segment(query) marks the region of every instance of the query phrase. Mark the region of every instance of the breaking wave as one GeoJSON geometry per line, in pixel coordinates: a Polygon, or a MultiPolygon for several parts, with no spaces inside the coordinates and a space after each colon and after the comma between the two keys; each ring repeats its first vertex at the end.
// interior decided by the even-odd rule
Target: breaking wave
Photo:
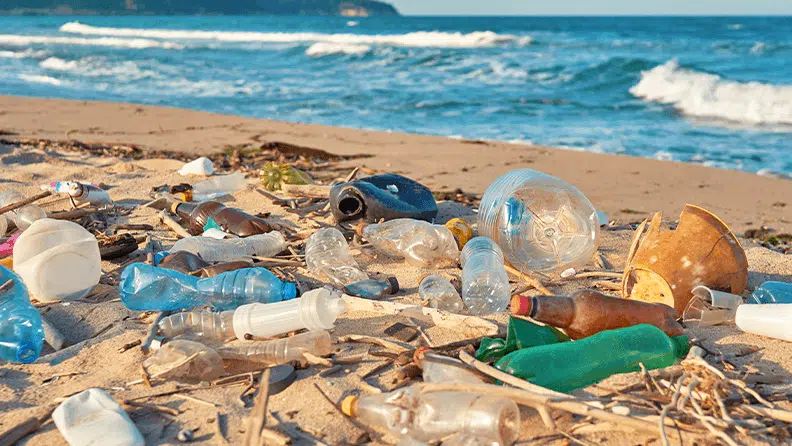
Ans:
{"type": "Polygon", "coordinates": [[[75,37],[39,36],[0,34],[0,44],[16,46],[26,46],[32,44],[48,44],[67,45],[96,46],[117,47],[138,49],[153,48],[178,49],[184,49],[183,45],[170,42],[164,42],[140,38],[129,39],[106,37],[92,39],[75,37]]]}
{"type": "Polygon", "coordinates": [[[151,70],[141,69],[134,61],[125,61],[118,63],[107,63],[105,59],[100,57],[88,57],[78,60],[65,60],[55,57],[50,57],[38,63],[40,67],[51,70],[70,72],[83,76],[92,77],[112,76],[118,79],[127,81],[153,77],[157,77],[157,73],[151,70]]]}
{"type": "Polygon", "coordinates": [[[308,32],[296,33],[273,32],[205,31],[169,29],[149,29],[96,27],[76,22],[68,22],[60,27],[60,31],[75,34],[146,38],[193,40],[212,40],[228,42],[251,42],[272,43],[295,42],[321,42],[341,44],[377,44],[410,47],[475,48],[506,44],[527,45],[531,43],[531,37],[497,33],[490,31],[482,31],[467,33],[454,32],[422,31],[404,34],[376,35],[354,34],[333,34],[308,32]]]}
{"type": "Polygon", "coordinates": [[[313,44],[306,50],[305,55],[316,57],[335,54],[343,54],[361,56],[369,52],[372,48],[368,45],[356,44],[342,44],[322,42],[318,42],[313,44]]]}
{"type": "Polygon", "coordinates": [[[629,90],[635,96],[649,101],[673,105],[679,111],[687,115],[705,118],[712,118],[751,124],[792,124],[792,85],[778,85],[756,82],[741,82],[726,80],[717,75],[681,68],[675,59],[642,73],[641,80],[629,90]]]}

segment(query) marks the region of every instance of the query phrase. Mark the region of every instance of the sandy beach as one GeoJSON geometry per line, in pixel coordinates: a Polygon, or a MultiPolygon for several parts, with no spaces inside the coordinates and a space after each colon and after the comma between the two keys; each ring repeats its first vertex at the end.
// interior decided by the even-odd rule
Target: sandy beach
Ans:
{"type": "MultiPolygon", "coordinates": [[[[366,156],[333,161],[339,180],[357,166],[379,173],[394,172],[419,180],[436,192],[459,190],[480,195],[493,180],[512,169],[530,168],[554,175],[578,187],[617,226],[641,221],[659,210],[673,222],[687,202],[711,210],[740,237],[746,230],[767,226],[781,234],[792,230],[792,181],[689,164],[488,141],[476,141],[281,122],[143,105],[0,96],[0,184],[0,186],[0,190],[14,188],[32,196],[43,183],[68,179],[105,183],[115,203],[131,209],[147,201],[153,186],[185,182],[177,172],[183,161],[160,158],[131,160],[111,155],[100,156],[33,143],[31,139],[138,146],[145,151],[178,152],[192,156],[216,154],[231,146],[288,143],[343,156],[366,156]]],[[[124,260],[102,264],[107,277],[91,295],[78,301],[42,306],[42,314],[66,335],[68,348],[57,353],[47,346],[35,365],[0,364],[0,434],[32,416],[42,416],[60,398],[94,386],[106,389],[118,401],[138,399],[174,410],[177,416],[140,406],[128,409],[149,444],[177,444],[176,435],[181,429],[194,429],[197,444],[224,444],[216,430],[217,422],[229,444],[240,444],[244,435],[244,418],[250,414],[254,393],[240,395],[242,386],[196,388],[159,381],[153,388],[127,384],[139,377],[144,354],[136,347],[121,351],[124,345],[144,337],[154,315],[128,311],[118,300],[118,291],[111,277],[124,260]],[[148,399],[143,397],[168,392],[173,393],[148,399]],[[183,393],[205,402],[185,399],[183,393]]],[[[288,434],[295,444],[326,444],[395,443],[394,438],[361,428],[347,420],[320,394],[324,392],[334,403],[360,389],[359,376],[380,365],[384,359],[365,354],[364,360],[325,378],[316,366],[299,371],[296,383],[269,400],[269,426],[288,434]]],[[[733,355],[732,363],[786,384],[764,384],[764,390],[775,393],[792,392],[792,343],[742,333],[732,325],[687,332],[709,351],[733,355]],[[735,354],[755,345],[761,350],[744,356],[735,354]]],[[[298,232],[333,223],[331,217],[300,218],[254,190],[259,181],[249,176],[247,189],[234,194],[226,203],[255,214],[270,212],[273,220],[298,232]]],[[[587,444],[658,444],[656,435],[635,432],[610,424],[574,433],[583,418],[555,411],[556,425],[587,444]]],[[[368,271],[397,276],[403,288],[393,301],[418,304],[418,278],[428,272],[376,254],[368,248],[357,249],[357,260],[368,271]]],[[[749,291],[767,279],[792,281],[792,264],[788,257],[741,238],[749,261],[749,291]]],[[[354,311],[340,317],[333,336],[354,334],[382,336],[384,329],[404,318],[354,311]]],[[[633,230],[603,230],[600,250],[609,271],[623,271],[633,230]]],[[[545,427],[534,410],[523,409],[520,444],[571,444],[569,439],[545,427]]],[[[115,223],[152,224],[155,235],[172,244],[174,234],[160,224],[155,210],[138,207],[115,223]]],[[[67,444],[50,421],[20,443],[34,446],[67,444]]],[[[602,278],[569,281],[553,280],[549,287],[559,295],[598,285],[602,278]]],[[[465,339],[458,332],[426,325],[426,335],[435,346],[465,339]]],[[[475,224],[474,210],[452,202],[441,202],[444,218],[461,215],[475,224]]],[[[393,387],[394,368],[367,378],[368,383],[385,391],[393,387]]],[[[640,381],[638,373],[613,377],[599,386],[620,389],[640,381]]],[[[337,357],[351,357],[368,352],[368,345],[339,343],[337,357]]],[[[309,288],[319,286],[321,281],[299,269],[293,274],[309,288]]],[[[67,209],[67,203],[49,198],[40,202],[49,212],[67,209]]],[[[236,364],[234,374],[259,370],[254,366],[236,364]]],[[[506,315],[489,316],[504,332],[506,315]]],[[[450,268],[442,273],[458,277],[459,268],[450,268]]],[[[788,401],[777,402],[779,408],[792,409],[788,401]]],[[[740,442],[762,442],[740,436],[740,442]]],[[[594,385],[580,394],[595,393],[594,385]]]]}

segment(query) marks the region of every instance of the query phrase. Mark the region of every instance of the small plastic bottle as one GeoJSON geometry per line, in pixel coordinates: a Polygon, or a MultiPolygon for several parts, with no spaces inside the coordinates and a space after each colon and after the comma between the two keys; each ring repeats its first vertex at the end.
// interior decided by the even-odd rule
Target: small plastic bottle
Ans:
{"type": "Polygon", "coordinates": [[[263,268],[248,268],[227,272],[214,277],[202,279],[175,271],[140,263],[135,263],[127,267],[121,275],[120,290],[120,298],[127,308],[138,311],[156,310],[161,311],[176,311],[203,305],[212,305],[219,310],[229,310],[253,302],[276,302],[296,298],[296,288],[294,284],[281,282],[275,275],[263,268]]]}
{"type": "MultiPolygon", "coordinates": [[[[4,214],[3,215],[12,221],[20,231],[24,231],[35,221],[47,217],[46,212],[38,206],[34,204],[30,204],[4,214]]],[[[15,203],[24,199],[26,196],[15,190],[7,190],[0,193],[0,207],[15,203]]]]}
{"type": "Polygon", "coordinates": [[[221,377],[225,372],[222,357],[213,349],[198,342],[186,340],[175,340],[165,344],[152,355],[143,362],[143,367],[149,375],[155,375],[167,371],[158,377],[186,382],[194,382],[209,381],[221,377]],[[196,357],[180,366],[173,368],[173,366],[196,354],[196,357]]]}
{"type": "Polygon", "coordinates": [[[735,322],[738,328],[745,332],[788,341],[792,341],[792,304],[778,303],[772,304],[744,304],[737,307],[735,318],[735,322]]]}
{"type": "Polygon", "coordinates": [[[341,287],[368,279],[368,275],[359,269],[358,265],[351,253],[346,240],[341,232],[335,228],[323,228],[313,233],[306,243],[305,250],[305,259],[309,271],[327,278],[336,286],[341,287]]]}
{"type": "Polygon", "coordinates": [[[510,399],[485,396],[473,393],[451,392],[421,393],[419,387],[407,387],[388,393],[359,397],[353,396],[347,397],[342,403],[342,412],[367,424],[382,427],[397,436],[408,436],[419,441],[435,441],[456,433],[462,433],[473,436],[486,438],[500,445],[510,446],[517,439],[520,429],[520,413],[516,404],[510,399]]]}
{"type": "Polygon", "coordinates": [[[176,214],[186,222],[190,233],[194,235],[202,234],[206,230],[212,228],[218,228],[225,232],[242,237],[248,237],[253,235],[269,233],[272,229],[267,221],[259,217],[254,216],[236,208],[227,207],[223,204],[215,201],[205,201],[201,203],[185,203],[177,202],[171,204],[171,211],[176,214]]]}
{"type": "Polygon", "coordinates": [[[68,398],[56,408],[52,415],[52,419],[63,437],[71,446],[103,445],[112,446],[145,446],[145,440],[137,427],[126,412],[103,389],[91,388],[68,398]]]}
{"type": "Polygon", "coordinates": [[[61,182],[52,182],[47,185],[42,185],[41,190],[49,190],[56,193],[67,193],[77,204],[91,203],[92,205],[103,206],[113,205],[113,202],[107,191],[95,185],[70,181],[65,181],[61,182]]]}
{"type": "Polygon", "coordinates": [[[194,200],[199,201],[211,200],[237,191],[245,187],[246,183],[245,175],[241,172],[237,172],[229,175],[215,177],[209,180],[206,180],[193,185],[192,194],[194,200]]]}
{"type": "Polygon", "coordinates": [[[400,290],[398,280],[394,277],[389,277],[384,281],[379,281],[371,279],[353,283],[344,287],[343,292],[348,295],[373,300],[378,300],[388,295],[396,294],[400,290]]]}
{"type": "Polygon", "coordinates": [[[43,346],[44,336],[41,316],[38,310],[31,304],[27,289],[20,277],[7,268],[0,266],[0,359],[10,362],[31,363],[37,359],[43,346]]]}
{"type": "Polygon", "coordinates": [[[414,358],[415,362],[422,370],[423,381],[427,383],[459,383],[482,384],[485,382],[478,375],[462,362],[456,359],[444,356],[433,354],[432,351],[426,348],[420,348],[415,351],[414,358]]]}
{"type": "Polygon", "coordinates": [[[188,335],[198,337],[203,341],[212,342],[223,342],[236,336],[233,327],[233,317],[234,311],[225,311],[223,312],[180,312],[164,318],[160,321],[158,325],[160,332],[167,340],[182,335],[188,335]]]}
{"type": "Polygon", "coordinates": [[[523,271],[562,271],[569,268],[579,268],[588,263],[597,249],[599,238],[599,217],[589,200],[575,187],[559,179],[534,170],[520,169],[506,174],[491,184],[483,196],[479,209],[479,233],[492,239],[503,249],[506,257],[513,266],[523,271]]]}
{"type": "Polygon", "coordinates": [[[773,281],[768,281],[756,288],[751,297],[751,303],[758,304],[773,304],[777,303],[792,304],[792,283],[779,282],[773,281]]]}
{"type": "Polygon", "coordinates": [[[255,362],[270,365],[278,365],[293,361],[299,361],[304,358],[303,353],[309,353],[319,357],[332,353],[332,341],[329,333],[325,330],[318,331],[310,331],[286,338],[268,341],[257,341],[231,344],[219,347],[217,351],[223,359],[255,362]]]}
{"type": "Polygon", "coordinates": [[[465,311],[465,306],[459,294],[456,289],[450,281],[444,277],[439,275],[429,275],[422,279],[419,288],[419,296],[424,301],[428,301],[430,307],[457,314],[463,314],[465,311]]]}
{"type": "Polygon", "coordinates": [[[378,224],[371,224],[365,225],[358,231],[360,235],[370,242],[379,252],[391,257],[404,259],[409,263],[420,267],[456,265],[459,255],[459,243],[450,229],[445,226],[432,224],[422,220],[406,219],[397,219],[378,224]]]}
{"type": "Polygon", "coordinates": [[[499,247],[491,239],[484,237],[476,237],[467,243],[461,254],[460,260],[463,269],[462,276],[462,298],[465,304],[472,314],[476,315],[503,312],[509,304],[511,296],[511,289],[505,268],[503,254],[499,247]]]}
{"type": "Polygon", "coordinates": [[[265,234],[261,234],[243,238],[227,239],[220,240],[209,237],[196,236],[179,239],[168,252],[173,253],[183,251],[198,255],[206,262],[230,262],[240,260],[250,260],[250,256],[267,257],[273,257],[286,249],[286,241],[280,232],[275,231],[265,234]]]}

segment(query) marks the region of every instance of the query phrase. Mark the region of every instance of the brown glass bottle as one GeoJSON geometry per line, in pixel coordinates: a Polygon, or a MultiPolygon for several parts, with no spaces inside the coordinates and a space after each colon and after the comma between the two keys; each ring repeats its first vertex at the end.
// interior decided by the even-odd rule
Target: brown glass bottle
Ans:
{"type": "Polygon", "coordinates": [[[593,335],[602,331],[628,327],[640,324],[650,324],[660,329],[669,336],[677,336],[683,333],[683,327],[676,321],[678,314],[676,310],[664,304],[651,304],[639,301],[613,297],[591,290],[581,290],[569,296],[544,296],[527,297],[518,295],[513,297],[511,303],[511,312],[515,315],[529,316],[533,319],[565,330],[571,339],[580,339],[593,335]]]}
{"type": "Polygon", "coordinates": [[[188,223],[189,233],[196,235],[201,234],[210,218],[224,231],[242,237],[272,232],[271,226],[264,220],[235,208],[230,208],[216,201],[206,201],[199,203],[174,203],[171,210],[188,223]]]}

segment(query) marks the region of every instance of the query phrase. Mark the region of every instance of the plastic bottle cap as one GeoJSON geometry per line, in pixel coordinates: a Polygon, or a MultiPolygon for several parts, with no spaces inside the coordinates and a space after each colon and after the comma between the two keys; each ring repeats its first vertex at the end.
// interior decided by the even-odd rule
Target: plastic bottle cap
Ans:
{"type": "Polygon", "coordinates": [[[458,247],[461,250],[467,243],[467,242],[473,238],[473,231],[468,222],[460,218],[455,218],[448,221],[445,225],[453,235],[457,241],[458,247]]]}
{"type": "Polygon", "coordinates": [[[284,282],[282,292],[282,297],[284,301],[289,300],[296,298],[297,294],[297,289],[295,284],[290,282],[284,282]]]}
{"type": "Polygon", "coordinates": [[[528,315],[531,313],[533,306],[532,299],[522,295],[516,295],[511,298],[510,306],[510,310],[512,314],[521,316],[528,315]]]}
{"type": "Polygon", "coordinates": [[[399,292],[400,288],[399,282],[398,282],[397,278],[392,276],[387,278],[386,281],[388,283],[389,287],[389,294],[395,294],[399,292]]]}
{"type": "Polygon", "coordinates": [[[425,346],[416,349],[413,355],[413,358],[414,362],[420,366],[420,363],[424,358],[425,353],[431,353],[432,351],[431,349],[425,346]]]}
{"type": "Polygon", "coordinates": [[[356,417],[356,404],[359,398],[358,396],[348,396],[342,401],[341,406],[341,411],[346,415],[350,417],[356,417]]]}

